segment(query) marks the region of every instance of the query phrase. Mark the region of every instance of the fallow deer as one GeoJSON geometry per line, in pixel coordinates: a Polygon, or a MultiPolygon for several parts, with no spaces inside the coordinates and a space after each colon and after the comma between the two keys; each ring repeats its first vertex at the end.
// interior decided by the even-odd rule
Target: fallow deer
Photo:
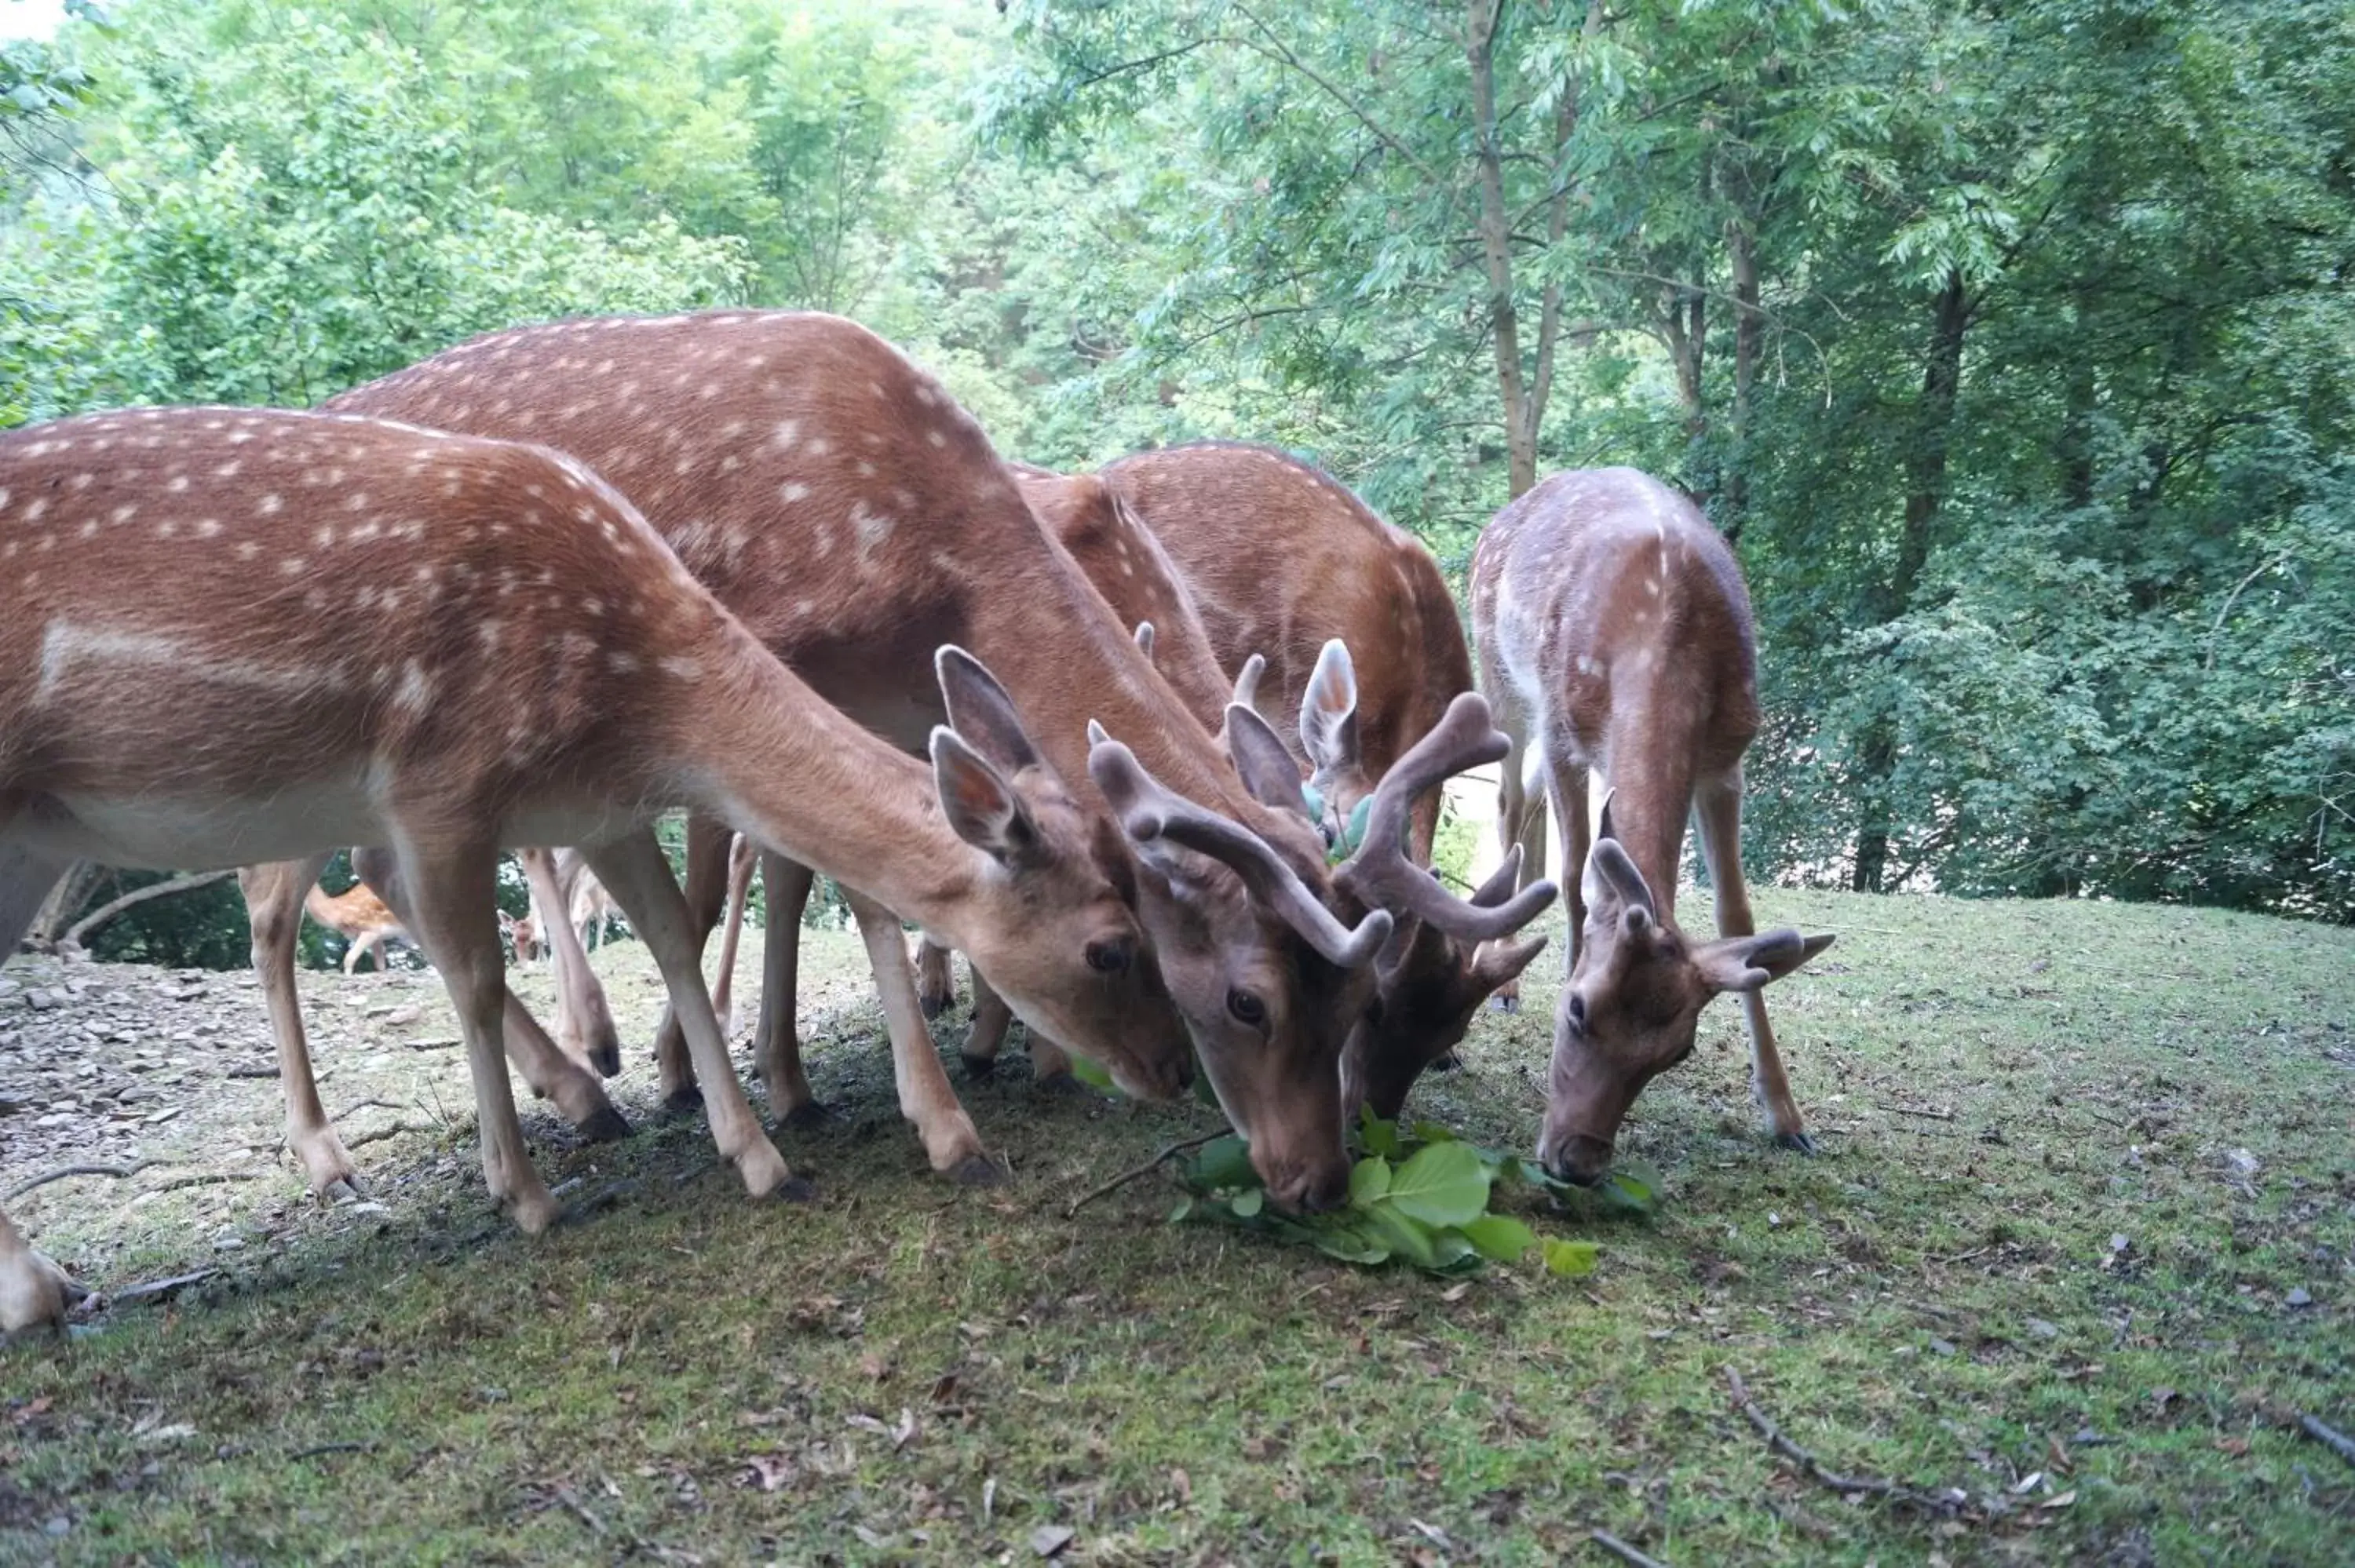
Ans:
{"type": "MultiPolygon", "coordinates": [[[[1058,503],[1052,479],[1026,479],[1025,489],[1107,596],[1155,579],[1156,563],[1181,579],[1165,659],[1181,660],[1196,638],[1206,638],[1215,664],[1243,689],[1257,689],[1280,735],[1298,737],[1294,755],[1324,804],[1321,832],[1335,841],[1403,752],[1437,726],[1455,696],[1473,687],[1470,656],[1456,605],[1430,551],[1321,470],[1273,448],[1243,443],[1201,442],[1139,453],[1112,463],[1090,481],[1128,503],[1156,543],[1134,556],[1103,547],[1087,507],[1058,503]]],[[[1379,1001],[1345,1050],[1346,1111],[1363,1102],[1385,1118],[1397,1116],[1416,1077],[1454,1051],[1487,997],[1508,989],[1545,944],[1545,937],[1472,945],[1425,924],[1396,930],[1382,960],[1379,1001]]],[[[1416,800],[1406,842],[1411,859],[1428,866],[1442,797],[1435,787],[1416,800]]],[[[1475,904],[1500,905],[1516,890],[1509,868],[1475,893],[1475,904]]]]}
{"type": "MultiPolygon", "coordinates": [[[[677,886],[650,830],[655,813],[680,805],[709,812],[944,932],[1077,1045],[1090,1045],[1132,1079],[1161,1080],[1167,1064],[1125,1068],[1131,998],[1103,981],[1098,954],[1140,948],[1141,933],[1064,787],[1033,758],[1005,691],[968,655],[944,647],[936,661],[952,723],[931,735],[927,767],[847,720],[757,644],[616,493],[574,460],[543,449],[444,435],[369,418],[194,408],[86,417],[0,435],[0,951],[9,950],[70,862],[176,867],[299,859],[354,841],[389,846],[400,888],[382,888],[448,986],[467,1045],[489,1192],[528,1231],[547,1226],[557,1206],[527,1160],[499,1052],[503,965],[492,897],[501,843],[581,843],[655,957],[701,1073],[714,1139],[753,1195],[776,1193],[791,1174],[744,1102],[711,1013],[677,886]],[[508,648],[534,649],[544,673],[524,692],[498,677],[508,648]]],[[[59,1318],[68,1281],[0,1215],[0,1330],[59,1318]]]]}
{"type": "MultiPolygon", "coordinates": [[[[829,315],[744,312],[555,323],[482,338],[334,400],[330,407],[482,434],[549,441],[591,463],[643,509],[696,577],[813,686],[873,731],[913,748],[941,711],[924,671],[927,648],[954,637],[991,662],[1038,724],[1039,746],[1010,762],[1086,773],[1114,808],[1087,798],[1103,854],[1129,867],[1153,948],[1103,952],[1111,979],[1141,997],[1165,990],[1177,1012],[1144,1047],[1193,1044],[1277,1202],[1310,1207],[1340,1201],[1348,1171],[1335,1095],[1305,1086],[1331,1082],[1347,1030],[1364,1007],[1391,911],[1369,910],[1354,927],[1337,917],[1322,851],[1297,815],[1255,799],[1030,511],[979,427],[936,383],[870,333],[829,315]],[[1123,808],[1153,785],[1202,808],[1180,819],[1123,808]],[[1126,745],[1089,747],[1084,726],[1092,717],[1126,745]]],[[[879,982],[908,1003],[888,1009],[903,1097],[936,1169],[965,1172],[983,1160],[981,1142],[946,1082],[906,979],[907,957],[888,902],[856,904],[879,982]]],[[[706,933],[724,905],[724,837],[706,827],[690,862],[690,901],[706,933]]],[[[778,1115],[809,1100],[773,1034],[763,1041],[762,1072],[778,1115]]],[[[777,997],[797,926],[781,916],[770,922],[767,998],[777,997]]],[[[1000,983],[1014,1009],[1061,1044],[1085,1050],[1000,983]]],[[[764,858],[763,879],[783,909],[792,868],[764,858]]],[[[1460,906],[1464,921],[1485,927],[1513,914],[1460,906]]],[[[664,1087],[685,1088],[684,1065],[668,1065],[664,1087]]]]}
{"type": "Polygon", "coordinates": [[[342,894],[329,895],[314,879],[303,895],[303,908],[314,921],[344,937],[347,945],[342,966],[346,976],[357,972],[358,961],[373,949],[379,972],[387,968],[389,944],[395,940],[406,941],[409,934],[390,910],[364,882],[357,882],[342,894]]]}
{"type": "Polygon", "coordinates": [[[1753,622],[1748,597],[1732,551],[1689,499],[1636,470],[1615,468],[1556,474],[1507,506],[1484,531],[1473,560],[1473,610],[1483,682],[1514,745],[1504,767],[1498,830],[1505,844],[1525,852],[1524,872],[1541,863],[1542,840],[1529,852],[1531,790],[1542,776],[1579,877],[1572,882],[1568,978],[1556,1008],[1549,1097],[1539,1154],[1562,1179],[1591,1183],[1606,1171],[1618,1128],[1643,1086],[1691,1052],[1700,1009],[1720,991],[1742,994],[1753,1048],[1753,1087],[1778,1145],[1812,1150],[1772,1036],[1760,991],[1833,941],[1785,928],[1756,935],[1738,859],[1742,756],[1759,726],[1753,622]],[[1692,943],[1673,917],[1687,816],[1697,816],[1721,940],[1692,943]],[[1599,832],[1588,844],[1587,777],[1599,771],[1610,786],[1599,832]]]}

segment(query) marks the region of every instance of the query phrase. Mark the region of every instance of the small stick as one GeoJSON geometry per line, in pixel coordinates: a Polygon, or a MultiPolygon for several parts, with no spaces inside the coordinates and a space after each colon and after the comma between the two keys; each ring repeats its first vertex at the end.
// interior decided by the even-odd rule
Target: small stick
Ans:
{"type": "Polygon", "coordinates": [[[1085,1193],[1071,1202],[1066,1210],[1066,1218],[1070,1218],[1089,1202],[1151,1172],[1178,1154],[1200,1147],[1227,1134],[1228,1128],[1221,1129],[1169,1145],[1158,1153],[1149,1161],[1125,1171],[1085,1193]]]}
{"type": "Polygon", "coordinates": [[[1955,1112],[1937,1108],[1879,1103],[1881,1108],[1899,1114],[1923,1118],[1946,1122],[1956,1120],[1955,1112]]]}
{"type": "Polygon", "coordinates": [[[558,1488],[554,1494],[555,1499],[580,1518],[597,1538],[602,1539],[607,1533],[607,1528],[602,1520],[577,1498],[570,1488],[558,1488]]]}
{"type": "Polygon", "coordinates": [[[1843,1476],[1829,1470],[1811,1453],[1784,1435],[1774,1422],[1754,1403],[1739,1372],[1730,1365],[1724,1367],[1735,1405],[1766,1441],[1770,1450],[1796,1463],[1813,1479],[1841,1494],[1859,1493],[1881,1498],[1929,1513],[1950,1517],[1961,1511],[1967,1497],[1955,1493],[1929,1493],[1876,1478],[1843,1476]]]}
{"type": "Polygon", "coordinates": [[[144,1190],[150,1192],[165,1192],[195,1186],[256,1181],[264,1179],[262,1172],[208,1172],[171,1178],[144,1190]]]}
{"type": "Polygon", "coordinates": [[[335,1115],[331,1119],[336,1122],[341,1122],[361,1109],[372,1107],[398,1111],[408,1109],[412,1107],[378,1098],[370,1097],[359,1100],[335,1115]]]}
{"type": "Polygon", "coordinates": [[[1636,1568],[1669,1568],[1665,1563],[1647,1554],[1606,1531],[1595,1529],[1589,1532],[1592,1542],[1636,1568]]]}
{"type": "Polygon", "coordinates": [[[141,1160],[126,1167],[84,1164],[65,1166],[37,1175],[18,1185],[8,1193],[8,1201],[14,1201],[47,1184],[71,1178],[89,1176],[126,1179],[142,1170],[164,1161],[141,1160]]]}
{"type": "Polygon", "coordinates": [[[319,1445],[296,1451],[286,1457],[289,1463],[332,1453],[372,1451],[376,1445],[372,1442],[348,1441],[319,1445]]]}
{"type": "Polygon", "coordinates": [[[354,1136],[344,1139],[346,1150],[350,1150],[407,1132],[431,1134],[437,1130],[428,1126],[403,1122],[399,1122],[388,1127],[354,1136]]]}
{"type": "Polygon", "coordinates": [[[207,1268],[188,1274],[144,1282],[107,1293],[109,1303],[113,1306],[123,1306],[144,1300],[164,1298],[185,1287],[209,1279],[220,1272],[218,1268],[207,1268]]]}
{"type": "Polygon", "coordinates": [[[2350,1464],[2355,1466],[2355,1440],[2336,1430],[2312,1414],[2300,1414],[2300,1426],[2307,1435],[2329,1447],[2350,1464]]]}

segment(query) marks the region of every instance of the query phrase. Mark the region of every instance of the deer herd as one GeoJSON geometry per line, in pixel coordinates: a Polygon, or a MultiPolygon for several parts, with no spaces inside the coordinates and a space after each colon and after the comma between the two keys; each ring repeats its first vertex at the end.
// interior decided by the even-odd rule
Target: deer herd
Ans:
{"type": "MultiPolygon", "coordinates": [[[[1480,695],[1457,609],[1430,554],[1316,469],[1264,447],[1216,443],[1147,452],[1075,476],[1008,462],[939,383],[864,328],[822,314],[741,311],[570,321],[485,336],[306,411],[147,408],[78,417],[0,435],[0,954],[12,953],[54,882],[77,860],[149,869],[240,866],[296,1156],[320,1192],[357,1178],[318,1100],[294,988],[294,938],[305,906],[365,948],[410,939],[442,975],[459,1017],[490,1195],[527,1232],[558,1217],[523,1143],[506,1063],[590,1138],[628,1131],[601,1080],[620,1068],[619,1036],[574,929],[575,889],[592,876],[650,949],[668,996],[655,1047],[665,1097],[702,1108],[716,1145],[755,1199],[801,1187],[746,1097],[701,969],[703,947],[760,865],[770,909],[752,1054],[772,1119],[789,1126],[815,1109],[794,1012],[798,911],[818,873],[840,885],[874,969],[901,1106],[935,1171],[976,1182],[998,1170],[944,1071],[926,1021],[950,996],[949,950],[967,955],[975,999],[966,1067],[985,1075],[1018,1017],[1043,1078],[1086,1056],[1134,1097],[1169,1099],[1202,1073],[1276,1204],[1310,1212],[1346,1199],[1348,1126],[1362,1106],[1391,1116],[1492,996],[1507,1006],[1545,937],[1519,935],[1549,905],[1540,780],[1576,871],[1540,1154],[1563,1178],[1596,1181],[1636,1092],[1692,1049],[1700,1009],[1720,991],[1742,994],[1758,1095],[1778,1142],[1807,1146],[1758,992],[1831,940],[1753,929],[1737,860],[1742,757],[1758,724],[1750,608],[1732,555],[1681,494],[1627,469],[1563,473],[1519,497],[1485,533],[1472,568],[1480,695]],[[1502,758],[1502,867],[1463,897],[1430,869],[1444,780],[1502,758]],[[496,886],[501,851],[519,851],[537,914],[506,938],[553,953],[559,999],[551,1035],[507,989],[496,886]],[[1689,939],[1672,912],[1689,812],[1714,886],[1718,940],[1689,939]],[[684,890],[654,836],[659,815],[688,815],[684,890]],[[328,855],[348,845],[364,886],[336,898],[315,886],[328,855]],[[1610,789],[1590,842],[1586,774],[1610,789]]],[[[0,1213],[0,1330],[61,1319],[72,1284],[0,1213]]]]}

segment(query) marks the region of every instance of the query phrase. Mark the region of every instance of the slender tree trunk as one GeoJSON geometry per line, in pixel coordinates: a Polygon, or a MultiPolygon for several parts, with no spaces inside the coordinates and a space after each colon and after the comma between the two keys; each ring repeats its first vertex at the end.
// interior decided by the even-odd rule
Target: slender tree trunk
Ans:
{"type": "Polygon", "coordinates": [[[91,861],[78,861],[62,875],[43,902],[27,936],[42,944],[54,944],[80,909],[83,906],[104,874],[104,868],[91,861]]]}
{"type": "Polygon", "coordinates": [[[1755,241],[1756,214],[1750,199],[1749,183],[1741,182],[1741,207],[1727,225],[1727,246],[1736,312],[1733,393],[1729,417],[1730,449],[1725,460],[1723,530],[1729,539],[1738,539],[1748,507],[1747,444],[1757,363],[1763,342],[1763,322],[1755,241]]]}
{"type": "Polygon", "coordinates": [[[1535,430],[1529,418],[1529,396],[1524,378],[1514,291],[1508,220],[1506,208],[1494,75],[1495,33],[1506,0],[1467,0],[1466,51],[1473,95],[1479,211],[1478,228],[1488,281],[1488,317],[1506,427],[1510,496],[1518,497],[1535,484],[1536,471],[1535,430]]]}
{"type": "MultiPolygon", "coordinates": [[[[1952,270],[1934,302],[1934,324],[1913,440],[1905,460],[1907,496],[1897,556],[1889,577],[1875,596],[1874,622],[1886,623],[1907,611],[1929,555],[1946,488],[1947,461],[1970,302],[1960,272],[1952,270]]],[[[1889,780],[1894,766],[1896,744],[1894,716],[1886,713],[1870,724],[1859,746],[1863,809],[1852,874],[1852,887],[1858,891],[1881,892],[1890,850],[1889,780]]]]}

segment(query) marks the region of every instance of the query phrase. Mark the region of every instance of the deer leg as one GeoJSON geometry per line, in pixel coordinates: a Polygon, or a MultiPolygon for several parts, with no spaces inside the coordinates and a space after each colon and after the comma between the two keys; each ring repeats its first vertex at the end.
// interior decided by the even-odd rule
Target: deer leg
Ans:
{"type": "Polygon", "coordinates": [[[922,1012],[898,916],[846,887],[844,895],[858,923],[873,968],[886,1014],[900,1109],[918,1129],[932,1168],[965,1184],[986,1184],[997,1179],[997,1167],[987,1159],[981,1139],[946,1077],[922,1012]]]}
{"type": "Polygon", "coordinates": [[[934,1018],[953,1008],[955,1001],[954,979],[950,950],[926,938],[920,938],[917,944],[915,965],[919,998],[926,1019],[934,1018]]]}
{"type": "MultiPolygon", "coordinates": [[[[597,1142],[627,1137],[630,1129],[626,1121],[614,1108],[596,1075],[557,1046],[504,981],[502,972],[501,1039],[504,1051],[537,1097],[548,1098],[585,1138],[597,1142]]],[[[354,872],[379,895],[413,934],[417,931],[405,877],[397,858],[384,850],[369,847],[353,851],[354,872]]]]}
{"type": "Polygon", "coordinates": [[[738,835],[731,843],[728,864],[727,906],[718,971],[712,992],[713,1006],[723,1037],[732,1034],[735,1022],[732,992],[741,930],[745,920],[751,881],[758,859],[749,839],[738,835]]]}
{"type": "MultiPolygon", "coordinates": [[[[689,816],[687,840],[685,895],[689,934],[698,967],[710,931],[719,924],[729,893],[730,829],[698,812],[689,816]]],[[[655,1033],[655,1054],[666,1103],[675,1110],[689,1110],[698,1103],[697,1076],[676,1007],[667,1003],[655,1033]]]]}
{"type": "Polygon", "coordinates": [[[250,927],[250,959],[263,991],[277,1055],[285,1109],[287,1143],[304,1168],[314,1194],[325,1199],[340,1186],[357,1196],[361,1189],[353,1160],[329,1122],[319,1097],[295,985],[295,949],[304,895],[329,858],[321,854],[309,860],[275,863],[246,868],[238,874],[250,927]]]}
{"type": "MultiPolygon", "coordinates": [[[[1499,766],[1497,827],[1500,853],[1509,855],[1517,843],[1522,851],[1518,891],[1544,876],[1548,836],[1543,799],[1529,789],[1532,780],[1528,725],[1517,705],[1501,697],[1494,711],[1497,724],[1508,734],[1509,747],[1499,766]]],[[[1519,1003],[1519,980],[1518,975],[1497,987],[1490,1003],[1500,1011],[1517,1011],[1519,1003]]]]}
{"type": "MultiPolygon", "coordinates": [[[[86,1294],[57,1264],[31,1247],[4,1212],[0,1210],[0,1332],[9,1333],[45,1323],[61,1326],[67,1305],[86,1294]]],[[[7,842],[6,830],[11,811],[0,800],[0,962],[13,955],[50,891],[71,861],[7,842]]]]}
{"type": "Polygon", "coordinates": [[[0,1210],[0,1333],[10,1333],[39,1325],[54,1325],[61,1330],[68,1304],[80,1300],[88,1293],[48,1257],[31,1247],[4,1211],[0,1210]]]}
{"type": "MultiPolygon", "coordinates": [[[[1588,814],[1590,773],[1586,762],[1564,736],[1550,737],[1547,749],[1547,775],[1551,809],[1561,826],[1566,861],[1561,884],[1568,909],[1569,940],[1565,945],[1565,980],[1574,976],[1582,946],[1585,909],[1582,885],[1586,862],[1592,847],[1592,831],[1588,814]]],[[[1544,813],[1540,810],[1532,813],[1536,819],[1540,857],[1543,857],[1544,813]]]]}
{"type": "Polygon", "coordinates": [[[815,873],[802,863],[765,851],[760,857],[767,917],[764,932],[762,992],[755,1027],[755,1060],[766,1089],[772,1116],[783,1125],[805,1125],[824,1120],[825,1112],[815,1100],[805,1071],[797,1032],[797,965],[802,917],[815,882],[815,873]]]}
{"type": "MultiPolygon", "coordinates": [[[[1696,791],[1695,806],[1704,859],[1710,876],[1720,936],[1753,936],[1754,923],[1740,863],[1741,771],[1738,766],[1725,778],[1704,781],[1696,791]]],[[[1766,1013],[1762,989],[1741,993],[1752,1048],[1753,1094],[1764,1110],[1775,1145],[1809,1154],[1816,1151],[1791,1091],[1766,1013]]]]}
{"type": "Polygon", "coordinates": [[[687,905],[651,831],[640,831],[587,851],[591,866],[655,959],[684,1032],[701,1089],[713,1139],[722,1156],[735,1165],[749,1192],[756,1198],[776,1193],[793,1179],[787,1166],[752,1113],[735,1075],[705,987],[687,905]]]}
{"type": "Polygon", "coordinates": [[[568,1056],[607,1077],[618,1074],[622,1067],[618,1033],[608,1001],[565,912],[567,894],[559,878],[556,855],[546,848],[517,851],[546,946],[552,955],[556,970],[556,1044],[568,1056]]]}
{"type": "MultiPolygon", "coordinates": [[[[556,1220],[559,1207],[528,1160],[501,1053],[504,967],[495,916],[496,850],[491,843],[431,851],[413,842],[398,842],[393,851],[407,910],[400,910],[449,991],[463,1032],[476,1101],[485,1175],[491,1196],[527,1233],[537,1234],[556,1220]]],[[[389,889],[372,884],[390,905],[389,889]]]]}

